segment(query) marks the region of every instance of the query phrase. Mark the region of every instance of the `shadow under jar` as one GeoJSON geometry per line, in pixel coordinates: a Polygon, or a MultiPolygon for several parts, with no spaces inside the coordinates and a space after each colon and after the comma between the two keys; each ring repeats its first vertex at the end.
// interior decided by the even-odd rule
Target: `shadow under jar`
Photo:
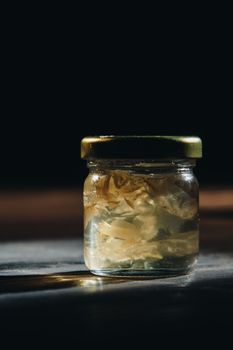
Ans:
{"type": "Polygon", "coordinates": [[[191,271],[197,259],[199,247],[199,225],[198,204],[199,192],[198,183],[193,173],[196,159],[201,157],[202,153],[201,140],[197,137],[153,136],[100,136],[83,138],[81,148],[82,158],[87,159],[90,172],[84,184],[84,252],[85,264],[93,274],[108,276],[117,276],[164,277],[174,275],[185,274],[191,271]]]}

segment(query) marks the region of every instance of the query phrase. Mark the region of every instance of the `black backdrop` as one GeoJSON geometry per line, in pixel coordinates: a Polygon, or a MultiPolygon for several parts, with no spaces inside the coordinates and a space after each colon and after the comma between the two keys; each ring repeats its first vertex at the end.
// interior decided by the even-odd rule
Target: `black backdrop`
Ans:
{"type": "Polygon", "coordinates": [[[26,26],[22,23],[8,30],[3,48],[1,122],[1,164],[0,179],[2,187],[23,186],[59,186],[80,185],[86,173],[84,162],[80,160],[80,141],[83,136],[103,134],[151,134],[198,135],[203,139],[204,157],[199,163],[196,172],[202,184],[231,184],[233,180],[232,159],[232,100],[230,88],[230,61],[228,40],[227,35],[219,37],[216,27],[205,28],[204,22],[194,29],[177,28],[168,32],[147,31],[147,35],[138,35],[139,29],[136,25],[129,31],[119,27],[107,27],[91,25],[80,30],[80,22],[76,28],[75,21],[58,23],[50,18],[42,24],[38,22],[26,26]]]}
{"type": "MultiPolygon", "coordinates": [[[[84,163],[80,159],[80,140],[84,135],[98,134],[196,134],[203,138],[204,157],[195,170],[202,184],[233,184],[232,155],[232,27],[232,19],[227,19],[227,13],[232,13],[217,3],[216,10],[211,3],[206,10],[203,4],[191,7],[167,4],[164,12],[145,8],[140,4],[135,14],[136,2],[131,6],[115,4],[113,10],[105,3],[87,4],[87,11],[75,10],[61,3],[60,14],[58,2],[49,10],[49,4],[33,9],[21,3],[12,4],[8,15],[2,10],[1,52],[0,155],[0,179],[1,189],[19,186],[58,186],[81,185],[86,172],[84,163]]],[[[230,333],[232,320],[229,289],[223,286],[230,286],[232,282],[221,277],[211,289],[196,285],[193,292],[188,289],[188,299],[182,299],[182,291],[171,294],[180,300],[174,309],[167,302],[167,294],[163,303],[171,309],[171,319],[166,309],[161,318],[161,327],[166,328],[166,337],[160,337],[164,348],[164,339],[171,339],[172,345],[177,331],[179,346],[186,335],[190,345],[194,330],[198,342],[204,343],[199,334],[209,341],[219,339],[223,343],[230,333]],[[191,308],[187,302],[190,296],[194,308],[198,304],[196,315],[188,325],[190,335],[180,322],[176,322],[178,328],[171,329],[175,320],[188,319],[191,308]],[[184,313],[178,308],[184,302],[184,313]],[[165,327],[167,318],[170,330],[165,327]]],[[[41,316],[28,306],[23,312],[12,303],[14,315],[4,312],[2,318],[9,343],[10,323],[12,332],[17,334],[17,348],[19,341],[19,319],[26,332],[29,319],[35,332],[41,332],[37,339],[44,339],[40,325],[44,325],[45,316],[60,315],[64,316],[67,311],[67,302],[55,298],[56,308],[43,309],[37,303],[37,309],[41,310],[41,316]]],[[[68,316],[68,325],[62,332],[70,337],[69,325],[84,324],[88,330],[92,330],[99,311],[94,302],[94,317],[89,324],[77,319],[72,297],[72,311],[68,316]]],[[[151,340],[148,329],[140,329],[135,322],[131,322],[139,332],[139,337],[129,332],[128,340],[140,343],[140,332],[151,340]]],[[[137,298],[132,310],[143,310],[142,317],[150,301],[141,299],[138,307],[137,298]]],[[[103,300],[104,306],[99,312],[105,316],[112,312],[112,308],[105,312],[110,300],[103,300]]],[[[53,322],[50,322],[53,345],[57,338],[61,343],[61,336],[54,338],[53,322]]],[[[153,322],[151,334],[153,338],[156,331],[153,322]]],[[[88,307],[85,317],[92,316],[88,307]]],[[[104,338],[108,334],[103,326],[104,338]]],[[[149,307],[153,310],[153,303],[149,307]]]]}

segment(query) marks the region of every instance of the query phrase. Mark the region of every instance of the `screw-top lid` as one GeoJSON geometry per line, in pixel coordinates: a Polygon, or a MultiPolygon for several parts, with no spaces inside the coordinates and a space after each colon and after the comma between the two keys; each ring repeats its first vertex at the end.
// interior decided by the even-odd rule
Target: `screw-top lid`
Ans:
{"type": "Polygon", "coordinates": [[[202,157],[202,142],[200,138],[195,136],[135,136],[117,136],[112,135],[108,136],[104,136],[86,137],[81,140],[81,157],[85,159],[176,159],[189,158],[193,159],[202,157]]]}

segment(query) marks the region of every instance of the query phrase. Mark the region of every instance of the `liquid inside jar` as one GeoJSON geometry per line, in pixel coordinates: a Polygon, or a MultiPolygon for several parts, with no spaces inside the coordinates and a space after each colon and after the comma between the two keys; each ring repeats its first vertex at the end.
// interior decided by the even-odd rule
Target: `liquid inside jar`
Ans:
{"type": "Polygon", "coordinates": [[[99,170],[93,169],[85,181],[84,190],[84,226],[85,230],[84,241],[84,253],[86,266],[93,272],[100,275],[130,276],[139,275],[157,276],[184,273],[188,272],[195,262],[198,254],[198,226],[199,222],[198,213],[198,185],[190,167],[168,171],[135,171],[127,169],[105,169],[99,170]]]}

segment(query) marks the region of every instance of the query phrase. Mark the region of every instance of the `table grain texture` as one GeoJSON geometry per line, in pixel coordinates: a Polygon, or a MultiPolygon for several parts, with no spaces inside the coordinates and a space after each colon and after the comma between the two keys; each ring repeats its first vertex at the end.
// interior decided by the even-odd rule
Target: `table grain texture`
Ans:
{"type": "Polygon", "coordinates": [[[55,349],[63,338],[65,342],[63,349],[82,348],[80,344],[102,347],[104,343],[108,348],[124,348],[124,344],[130,344],[129,348],[146,347],[158,349],[168,347],[186,348],[192,346],[198,347],[206,341],[207,347],[218,344],[220,348],[231,341],[233,324],[233,190],[209,191],[201,191],[201,224],[200,257],[193,273],[186,276],[145,280],[139,279],[105,278],[92,275],[88,272],[83,262],[82,235],[82,218],[80,192],[69,191],[14,193],[1,193],[0,198],[0,330],[1,339],[6,338],[8,342],[30,339],[31,348],[41,341],[41,348],[45,348],[49,338],[55,349]]]}
{"type": "Polygon", "coordinates": [[[99,277],[90,274],[84,266],[83,260],[81,239],[69,239],[65,240],[1,243],[0,248],[0,329],[5,334],[35,334],[50,335],[54,332],[64,336],[74,336],[83,341],[91,334],[94,339],[121,338],[130,339],[132,334],[143,337],[168,335],[173,336],[198,333],[218,331],[218,334],[224,330],[228,332],[232,325],[233,297],[233,253],[228,251],[222,252],[202,251],[195,271],[190,275],[170,278],[142,280],[138,279],[120,279],[99,277]]]}

